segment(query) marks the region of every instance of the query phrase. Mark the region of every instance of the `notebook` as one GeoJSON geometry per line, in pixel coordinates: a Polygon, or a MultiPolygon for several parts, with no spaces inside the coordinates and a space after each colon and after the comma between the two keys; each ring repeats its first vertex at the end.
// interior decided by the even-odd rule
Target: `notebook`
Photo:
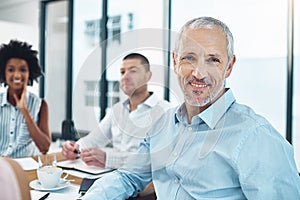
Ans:
{"type": "Polygon", "coordinates": [[[73,169],[95,175],[101,174],[113,171],[113,169],[108,168],[104,168],[93,166],[89,166],[82,161],[82,159],[77,159],[75,160],[69,160],[57,162],[57,166],[63,168],[69,169],[73,169]]]}

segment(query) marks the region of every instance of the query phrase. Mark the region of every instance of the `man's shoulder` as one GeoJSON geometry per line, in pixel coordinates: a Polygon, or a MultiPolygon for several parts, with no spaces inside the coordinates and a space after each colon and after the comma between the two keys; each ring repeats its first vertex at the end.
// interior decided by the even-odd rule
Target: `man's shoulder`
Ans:
{"type": "Polygon", "coordinates": [[[118,102],[113,105],[112,105],[111,109],[119,109],[119,108],[124,106],[124,102],[120,101],[118,102]]]}
{"type": "Polygon", "coordinates": [[[239,125],[244,128],[244,130],[250,133],[253,133],[258,132],[262,133],[263,131],[264,130],[268,132],[277,132],[274,128],[272,124],[263,116],[257,113],[250,107],[246,105],[237,103],[236,102],[231,106],[230,111],[227,116],[231,119],[231,123],[236,124],[234,125],[239,125]]]}
{"type": "Polygon", "coordinates": [[[165,108],[166,109],[168,109],[172,107],[172,105],[169,101],[163,100],[159,100],[157,104],[158,105],[159,105],[165,108]]]}
{"type": "Polygon", "coordinates": [[[265,118],[263,117],[258,114],[249,106],[244,104],[240,104],[236,102],[230,107],[231,114],[236,115],[237,115],[241,118],[255,121],[260,120],[265,118]]]}
{"type": "Polygon", "coordinates": [[[172,108],[173,107],[171,103],[165,100],[158,100],[156,104],[155,105],[151,107],[151,113],[158,116],[162,116],[166,114],[166,112],[172,108]]]}
{"type": "Polygon", "coordinates": [[[157,116],[158,117],[158,121],[164,121],[166,119],[172,119],[175,115],[176,111],[178,108],[178,106],[172,106],[168,101],[168,104],[159,104],[153,108],[151,112],[152,114],[157,116]]]}

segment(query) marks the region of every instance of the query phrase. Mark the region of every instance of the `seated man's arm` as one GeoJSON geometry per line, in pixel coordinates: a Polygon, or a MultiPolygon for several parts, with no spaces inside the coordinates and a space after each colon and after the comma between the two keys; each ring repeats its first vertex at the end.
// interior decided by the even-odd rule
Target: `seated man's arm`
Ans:
{"type": "Polygon", "coordinates": [[[112,142],[111,123],[111,112],[108,112],[105,116],[95,128],[89,134],[84,137],[79,139],[76,143],[77,143],[81,146],[79,147],[84,149],[86,148],[90,148],[94,147],[101,148],[105,147],[107,145],[112,142]]]}

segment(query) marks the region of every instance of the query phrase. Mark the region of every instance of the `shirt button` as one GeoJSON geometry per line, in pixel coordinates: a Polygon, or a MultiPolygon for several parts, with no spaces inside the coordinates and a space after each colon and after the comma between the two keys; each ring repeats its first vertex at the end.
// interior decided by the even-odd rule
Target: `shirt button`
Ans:
{"type": "Polygon", "coordinates": [[[178,184],[179,183],[179,179],[177,178],[175,178],[174,181],[175,184],[178,184]]]}
{"type": "Polygon", "coordinates": [[[192,127],[188,127],[188,130],[191,131],[194,129],[192,127]]]}
{"type": "Polygon", "coordinates": [[[12,130],[10,133],[11,134],[13,134],[12,130]]]}
{"type": "Polygon", "coordinates": [[[179,155],[175,152],[173,154],[173,156],[177,157],[175,156],[179,155]]]}

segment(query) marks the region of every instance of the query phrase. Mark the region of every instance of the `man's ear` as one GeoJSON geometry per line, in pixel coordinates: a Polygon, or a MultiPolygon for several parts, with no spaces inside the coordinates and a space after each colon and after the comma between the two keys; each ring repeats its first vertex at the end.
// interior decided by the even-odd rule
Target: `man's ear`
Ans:
{"type": "Polygon", "coordinates": [[[147,82],[150,81],[150,80],[152,76],[152,72],[150,71],[148,71],[146,72],[147,82]]]}
{"type": "Polygon", "coordinates": [[[228,78],[230,75],[232,71],[233,67],[233,65],[234,65],[236,60],[236,56],[234,55],[230,63],[229,64],[229,65],[226,70],[225,78],[228,78]]]}
{"type": "Polygon", "coordinates": [[[172,55],[173,67],[174,72],[177,74],[177,69],[176,56],[174,52],[172,52],[172,55]]]}

